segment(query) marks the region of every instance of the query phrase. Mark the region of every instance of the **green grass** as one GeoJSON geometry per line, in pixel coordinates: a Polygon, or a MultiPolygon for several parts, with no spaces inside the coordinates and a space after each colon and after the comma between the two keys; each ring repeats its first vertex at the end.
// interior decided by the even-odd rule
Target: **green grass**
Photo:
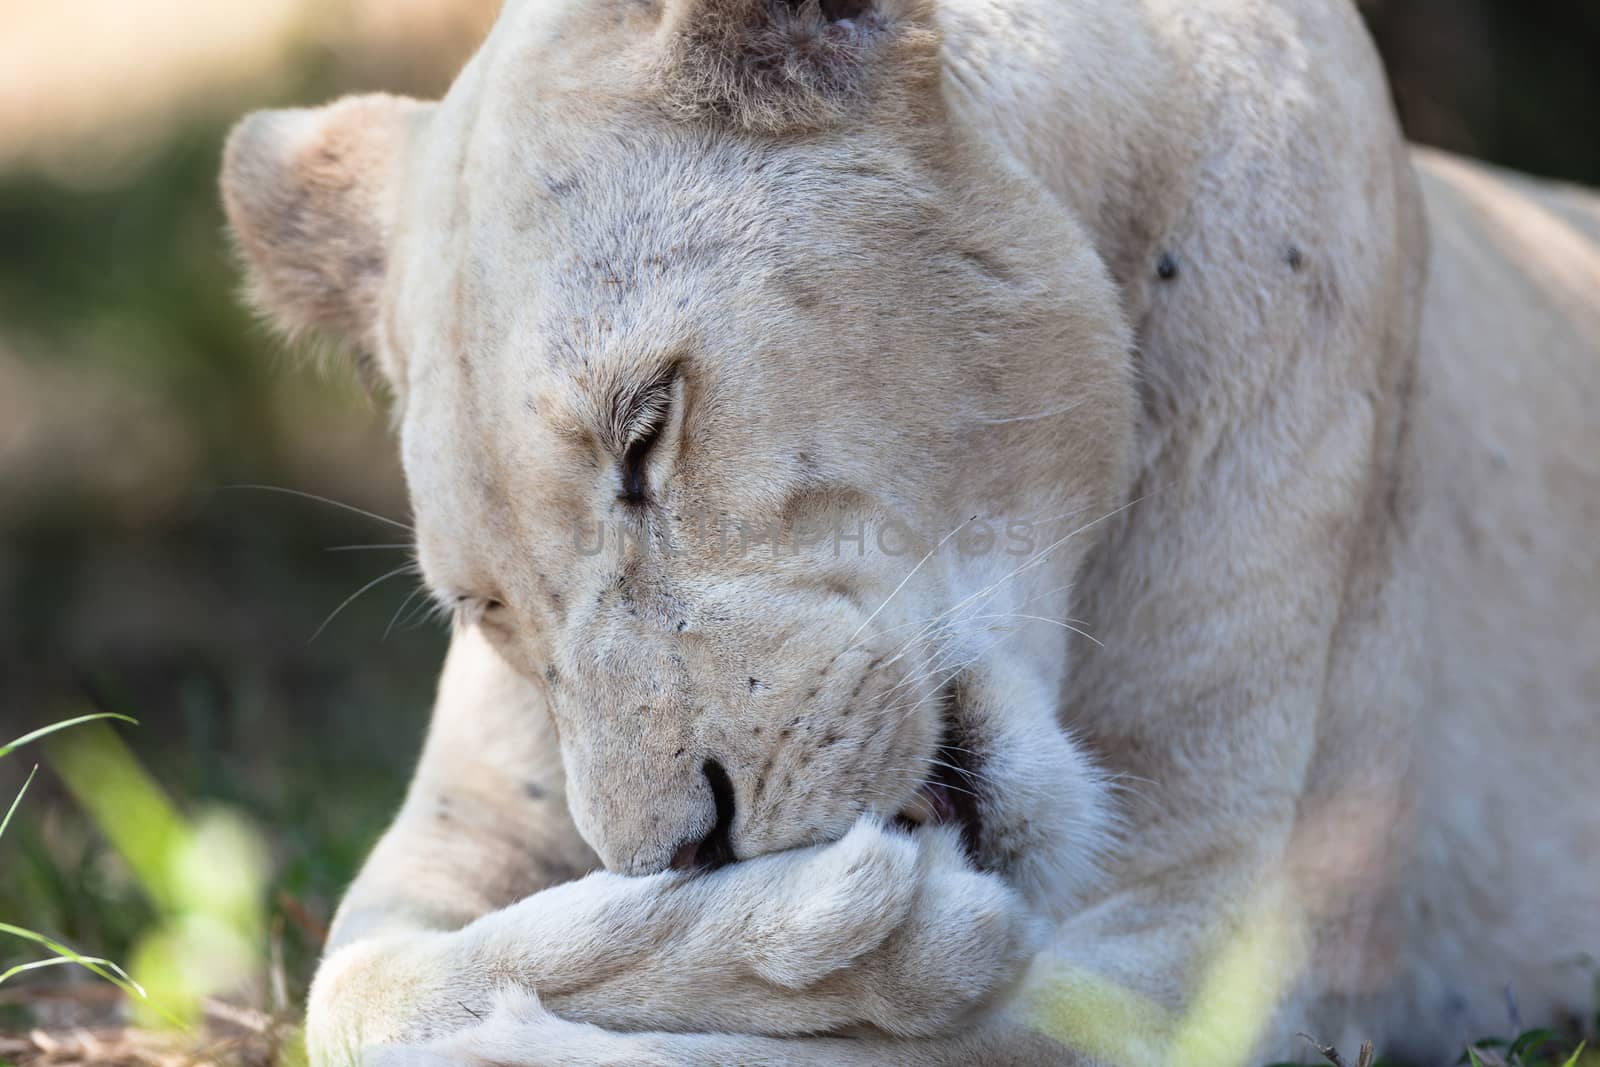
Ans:
{"type": "Polygon", "coordinates": [[[36,730],[0,747],[0,757],[7,756],[24,746],[38,742],[49,736],[67,729],[94,721],[109,720],[118,720],[138,726],[138,721],[122,714],[108,713],[94,713],[55,723],[36,730]]]}
{"type": "MultiPolygon", "coordinates": [[[[84,968],[116,986],[125,993],[142,998],[146,993],[120,966],[106,959],[83,955],[64,945],[34,931],[0,921],[0,934],[38,945],[50,952],[50,956],[13,966],[0,973],[0,986],[20,975],[63,965],[74,965],[84,968]]],[[[94,713],[59,722],[36,730],[0,747],[0,758],[9,756],[19,749],[67,729],[96,721],[111,719],[137,724],[135,720],[115,713],[94,713]]],[[[4,820],[0,822],[0,839],[2,839],[38,770],[36,764],[8,809],[4,820]]]]}
{"type": "Polygon", "coordinates": [[[1508,1042],[1490,1039],[1478,1042],[1466,1051],[1461,1061],[1475,1067],[1577,1067],[1584,1058],[1587,1043],[1579,1042],[1575,1048],[1551,1030],[1536,1029],[1524,1032],[1508,1042]]]}
{"type": "MultiPolygon", "coordinates": [[[[1600,972],[1594,982],[1596,1013],[1591,1020],[1593,1031],[1587,1038],[1543,1028],[1523,1029],[1510,1039],[1494,1038],[1481,1039],[1462,1051],[1458,1063],[1467,1067],[1600,1067],[1600,1051],[1589,1051],[1596,1035],[1600,1035],[1600,972]]],[[[1358,1056],[1348,1059],[1336,1048],[1323,1046],[1307,1035],[1300,1035],[1320,1056],[1321,1061],[1339,1067],[1401,1067],[1392,1061],[1378,1060],[1370,1043],[1362,1048],[1358,1056]]],[[[1518,1013],[1513,1002],[1508,1004],[1508,1012],[1514,1019],[1518,1013]]],[[[1305,1067],[1296,1064],[1275,1064],[1270,1067],[1305,1067]]]]}

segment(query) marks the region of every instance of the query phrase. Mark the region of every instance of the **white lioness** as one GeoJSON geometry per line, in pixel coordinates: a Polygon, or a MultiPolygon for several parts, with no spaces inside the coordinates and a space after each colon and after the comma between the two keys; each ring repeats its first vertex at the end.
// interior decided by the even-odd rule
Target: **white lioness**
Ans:
{"type": "Polygon", "coordinates": [[[423,572],[458,621],[430,738],[405,807],[344,903],[311,1003],[314,1060],[523,1064],[1216,1063],[1305,1054],[1295,1031],[1441,1063],[1467,1038],[1504,1030],[1507,985],[1533,1020],[1585,1005],[1583,954],[1600,943],[1600,245],[1597,201],[1407,149],[1395,127],[1380,66],[1348,0],[511,0],[486,45],[441,104],[372,97],[247,119],[228,147],[224,194],[261,303],[284,327],[343,338],[393,390],[423,572]]]}

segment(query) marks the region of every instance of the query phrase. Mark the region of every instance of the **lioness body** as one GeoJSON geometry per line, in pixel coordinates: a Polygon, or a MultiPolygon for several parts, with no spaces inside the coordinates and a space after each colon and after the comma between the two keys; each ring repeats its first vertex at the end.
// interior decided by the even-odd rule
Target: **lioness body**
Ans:
{"type": "Polygon", "coordinates": [[[1501,1028],[1508,983],[1530,1018],[1581,1008],[1588,984],[1578,953],[1600,948],[1600,819],[1592,809],[1600,772],[1600,565],[1588,540],[1600,507],[1600,325],[1595,203],[1429,155],[1414,169],[1357,14],[1342,0],[1255,3],[687,0],[664,4],[510,4],[488,45],[437,113],[376,101],[247,125],[229,152],[229,206],[267,305],[289,325],[331,328],[355,340],[395,384],[428,577],[477,610],[457,632],[426,752],[404,809],[345,902],[312,1004],[313,1053],[329,1063],[398,1042],[398,1055],[511,1063],[1230,1062],[1298,1054],[1297,1030],[1442,1062],[1462,1040],[1501,1028]],[[739,507],[761,518],[912,514],[956,535],[971,514],[1079,517],[1026,561],[911,559],[786,567],[636,552],[613,571],[565,548],[566,526],[595,505],[670,541],[679,509],[739,507]],[[615,504],[605,466],[559,458],[588,432],[569,417],[620,366],[661,385],[662,438],[679,459],[629,474],[625,434],[615,504]],[[905,767],[956,759],[972,794],[963,854],[949,830],[888,831],[876,824],[924,795],[905,767]],[[710,874],[665,873],[714,823],[741,862],[710,874]],[[691,354],[664,372],[640,353],[675,346],[691,354]],[[900,661],[932,629],[919,669],[900,661]]]}
{"type": "Polygon", "coordinates": [[[1600,514],[1600,430],[1593,404],[1600,395],[1600,227],[1600,200],[1584,192],[1536,184],[1431,153],[1418,157],[1433,246],[1411,415],[1412,450],[1417,457],[1409,538],[1418,574],[1420,654],[1413,669],[1424,698],[1411,733],[1414,826],[1397,879],[1396,907],[1412,989],[1409,1002],[1387,1002],[1397,1042],[1417,1034],[1416,1019],[1438,1018],[1439,1040],[1459,1040],[1474,1027],[1503,1033],[1493,1002],[1497,983],[1520,999],[1525,1020],[1584,1012],[1596,918],[1599,829],[1590,800],[1596,796],[1600,709],[1600,560],[1588,535],[1600,514]],[[1527,864],[1542,889],[1526,896],[1510,888],[1506,864],[1527,864]]]}

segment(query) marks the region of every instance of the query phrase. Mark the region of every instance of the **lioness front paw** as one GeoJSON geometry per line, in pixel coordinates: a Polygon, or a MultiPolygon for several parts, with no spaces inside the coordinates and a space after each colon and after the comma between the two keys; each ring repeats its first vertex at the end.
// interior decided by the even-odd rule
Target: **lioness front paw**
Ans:
{"type": "Polygon", "coordinates": [[[971,867],[954,830],[925,828],[916,832],[918,851],[918,894],[904,922],[887,941],[849,973],[850,986],[866,1006],[867,1019],[879,1029],[899,1036],[918,1037],[948,1032],[1017,978],[1041,943],[1045,927],[1021,896],[999,877],[971,867]]]}
{"type": "Polygon", "coordinates": [[[602,1027],[590,1037],[652,1031],[797,1037],[862,1026],[905,1036],[946,1033],[1019,974],[1030,945],[1030,916],[1023,901],[998,878],[972,869],[951,833],[930,829],[904,834],[867,818],[834,844],[761,857],[695,876],[672,873],[639,879],[601,873],[541,894],[478,922],[451,941],[453,951],[434,982],[436,1007],[404,1034],[421,1038],[471,1028],[485,1016],[491,988],[508,983],[539,993],[543,1008],[568,1022],[602,1027]]]}
{"type": "Polygon", "coordinates": [[[785,990],[843,992],[862,1010],[858,1020],[899,1036],[925,1036],[949,1030],[1020,973],[1037,942],[1038,922],[1019,895],[996,876],[976,871],[968,862],[954,833],[940,828],[904,833],[864,819],[842,841],[821,850],[789,871],[783,885],[753,911],[747,932],[746,958],[762,977],[785,990]]]}
{"type": "Polygon", "coordinates": [[[906,920],[918,894],[919,850],[912,836],[890,830],[874,820],[862,820],[839,842],[821,849],[797,864],[752,913],[746,931],[747,960],[764,979],[784,988],[798,990],[813,985],[884,943],[906,920]]]}

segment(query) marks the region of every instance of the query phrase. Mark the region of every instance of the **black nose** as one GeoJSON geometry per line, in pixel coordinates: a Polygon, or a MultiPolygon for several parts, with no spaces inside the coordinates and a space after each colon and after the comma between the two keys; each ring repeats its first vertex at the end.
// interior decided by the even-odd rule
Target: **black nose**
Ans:
{"type": "Polygon", "coordinates": [[[707,760],[702,769],[712,791],[717,821],[711,831],[702,838],[685,842],[677,851],[671,863],[672,868],[678,870],[712,870],[734,862],[736,858],[731,844],[730,833],[735,811],[734,792],[730,779],[721,764],[715,760],[707,760]]]}

